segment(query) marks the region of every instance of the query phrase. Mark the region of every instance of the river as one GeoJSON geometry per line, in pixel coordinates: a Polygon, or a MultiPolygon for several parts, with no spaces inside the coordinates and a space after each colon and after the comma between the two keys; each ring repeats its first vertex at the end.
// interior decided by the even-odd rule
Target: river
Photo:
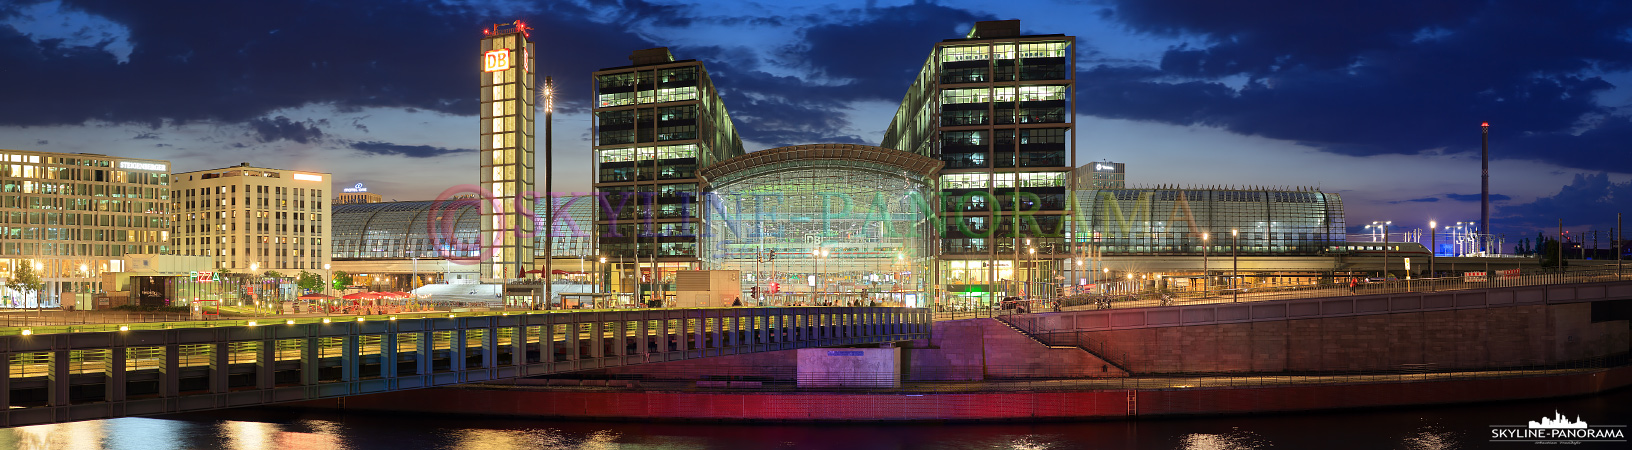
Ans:
{"type": "MultiPolygon", "coordinates": [[[[886,424],[767,424],[676,422],[655,423],[540,420],[505,418],[351,413],[273,408],[239,409],[148,418],[131,418],[0,429],[0,448],[127,449],[153,450],[168,449],[619,449],[808,449],[883,450],[931,449],[958,450],[997,449],[1031,450],[1098,449],[1434,449],[1537,448],[1533,443],[1490,442],[1490,426],[1520,424],[1558,413],[1596,425],[1628,425],[1632,420],[1632,388],[1589,397],[1379,410],[1199,417],[1098,422],[886,424]]],[[[1585,442],[1573,448],[1626,448],[1624,443],[1585,442]]]]}

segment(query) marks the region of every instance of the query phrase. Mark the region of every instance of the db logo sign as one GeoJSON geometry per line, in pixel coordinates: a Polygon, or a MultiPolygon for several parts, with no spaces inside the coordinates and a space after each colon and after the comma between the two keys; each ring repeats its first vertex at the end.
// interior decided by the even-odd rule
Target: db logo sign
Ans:
{"type": "Polygon", "coordinates": [[[506,70],[510,68],[510,60],[509,62],[510,53],[510,49],[502,49],[486,52],[484,55],[484,72],[493,72],[506,70]]]}

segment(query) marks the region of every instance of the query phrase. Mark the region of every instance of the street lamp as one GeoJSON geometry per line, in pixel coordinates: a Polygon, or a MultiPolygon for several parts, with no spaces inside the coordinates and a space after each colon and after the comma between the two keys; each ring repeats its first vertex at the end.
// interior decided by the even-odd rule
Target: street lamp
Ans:
{"type": "Polygon", "coordinates": [[[1202,296],[1207,296],[1209,285],[1209,276],[1208,260],[1210,248],[1209,241],[1209,233],[1204,232],[1202,236],[1204,253],[1203,289],[1202,296]]]}
{"type": "Polygon", "coordinates": [[[1434,268],[1435,258],[1437,255],[1437,237],[1436,233],[1437,229],[1437,223],[1430,219],[1430,232],[1431,236],[1430,255],[1430,279],[1436,276],[1434,268]]]}
{"type": "Polygon", "coordinates": [[[818,291],[820,291],[825,283],[825,275],[822,271],[821,267],[822,261],[830,253],[827,249],[818,247],[811,252],[815,261],[816,274],[815,272],[816,281],[812,286],[812,303],[819,303],[818,291]]]}
{"type": "Polygon", "coordinates": [[[1238,258],[1239,236],[1238,229],[1232,229],[1232,278],[1230,284],[1232,292],[1232,302],[1239,302],[1238,270],[1238,258]]]}
{"type": "MultiPolygon", "coordinates": [[[[599,264],[597,267],[597,275],[592,282],[592,290],[596,293],[600,293],[601,284],[603,275],[601,274],[604,270],[607,258],[602,255],[599,259],[599,264]]],[[[564,303],[563,307],[565,307],[564,303]]]]}
{"type": "Polygon", "coordinates": [[[1033,298],[1031,290],[1035,284],[1035,269],[1037,264],[1036,255],[1036,250],[1033,246],[1028,248],[1030,260],[1028,267],[1028,273],[1026,289],[1027,299],[1033,298]]]}
{"type": "Polygon", "coordinates": [[[1369,226],[1381,229],[1382,233],[1383,251],[1382,278],[1385,283],[1388,281],[1389,243],[1388,228],[1392,222],[1390,221],[1375,221],[1369,226]]]}

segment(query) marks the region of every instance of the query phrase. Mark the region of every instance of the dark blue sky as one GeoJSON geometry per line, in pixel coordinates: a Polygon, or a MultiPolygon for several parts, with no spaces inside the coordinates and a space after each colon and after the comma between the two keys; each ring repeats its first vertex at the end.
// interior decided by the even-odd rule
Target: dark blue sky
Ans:
{"type": "Polygon", "coordinates": [[[1569,229],[1609,229],[1617,212],[1632,210],[1632,1],[1398,1],[1326,2],[1263,0],[840,2],[436,1],[0,0],[0,148],[171,158],[179,172],[240,163],[335,172],[337,186],[363,182],[390,199],[428,199],[448,185],[472,182],[475,174],[477,41],[487,25],[521,18],[534,25],[542,74],[557,77],[561,98],[556,127],[558,191],[587,191],[589,72],[626,63],[630,50],[668,45],[678,57],[705,61],[751,151],[804,142],[876,143],[934,41],[962,36],[976,20],[1021,19],[1026,32],[1077,35],[1079,161],[1125,161],[1133,184],[1315,186],[1344,194],[1351,226],[1387,219],[1404,229],[1477,218],[1479,121],[1491,121],[1496,231],[1528,236],[1563,219],[1569,229]]]}

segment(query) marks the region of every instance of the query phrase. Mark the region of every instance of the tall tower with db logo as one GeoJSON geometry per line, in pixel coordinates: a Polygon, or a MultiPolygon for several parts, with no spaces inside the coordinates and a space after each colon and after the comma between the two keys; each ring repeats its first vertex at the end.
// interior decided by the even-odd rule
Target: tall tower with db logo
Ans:
{"type": "Polygon", "coordinates": [[[533,259],[533,241],[534,225],[531,193],[534,185],[534,107],[536,88],[534,77],[534,51],[527,26],[520,20],[507,24],[497,24],[486,30],[481,44],[480,179],[483,192],[480,277],[483,282],[498,282],[505,278],[517,277],[533,259]]]}

